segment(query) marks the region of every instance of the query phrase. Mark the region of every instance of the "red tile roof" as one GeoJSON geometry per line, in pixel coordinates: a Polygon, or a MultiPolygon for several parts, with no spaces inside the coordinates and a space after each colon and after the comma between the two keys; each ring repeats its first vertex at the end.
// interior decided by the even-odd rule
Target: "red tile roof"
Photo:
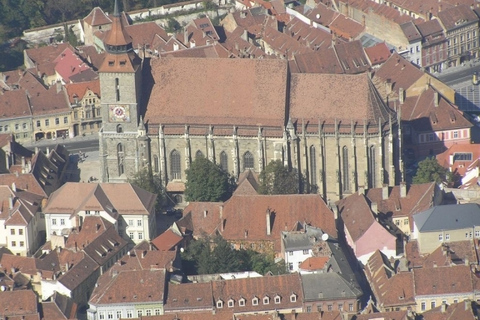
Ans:
{"type": "Polygon", "coordinates": [[[79,103],[87,93],[89,91],[91,91],[100,98],[100,82],[98,78],[96,80],[84,82],[74,83],[69,83],[65,85],[65,87],[69,100],[71,104],[75,103],[75,99],[76,97],[79,103]]]}
{"type": "Polygon", "coordinates": [[[464,176],[468,169],[471,164],[477,161],[480,157],[480,146],[477,144],[454,144],[442,153],[436,156],[438,163],[452,172],[457,173],[461,176],[464,176]],[[456,158],[454,154],[464,153],[468,154],[470,153],[472,157],[471,160],[465,160],[456,158]]]}
{"type": "Polygon", "coordinates": [[[163,233],[158,236],[150,242],[159,250],[162,251],[166,251],[171,250],[183,240],[183,237],[174,232],[172,229],[168,229],[163,233]]]}
{"type": "Polygon", "coordinates": [[[66,48],[54,61],[55,65],[55,71],[58,73],[65,83],[67,83],[70,81],[70,77],[80,73],[91,68],[79,58],[76,53],[73,52],[70,48],[66,48]]]}
{"type": "Polygon", "coordinates": [[[287,69],[286,61],[279,60],[223,59],[171,58],[164,58],[152,61],[152,74],[155,81],[148,104],[145,120],[153,124],[167,123],[174,124],[212,124],[267,126],[283,126],[284,121],[287,69]],[[269,105],[269,112],[265,112],[265,105],[269,105]],[[190,108],[196,104],[196,108],[190,108]]]}
{"type": "Polygon", "coordinates": [[[474,291],[472,273],[469,266],[461,265],[459,266],[453,266],[428,268],[414,269],[413,270],[415,285],[415,296],[426,295],[443,295],[459,293],[469,293],[474,291]]]}
{"type": "Polygon", "coordinates": [[[112,21],[104,12],[100,7],[96,7],[92,9],[92,11],[82,20],[92,26],[98,26],[112,23],[112,21]]]}
{"type": "Polygon", "coordinates": [[[382,42],[368,48],[365,48],[365,52],[369,59],[372,66],[382,64],[387,61],[388,58],[390,57],[391,53],[385,42],[382,42]]]}

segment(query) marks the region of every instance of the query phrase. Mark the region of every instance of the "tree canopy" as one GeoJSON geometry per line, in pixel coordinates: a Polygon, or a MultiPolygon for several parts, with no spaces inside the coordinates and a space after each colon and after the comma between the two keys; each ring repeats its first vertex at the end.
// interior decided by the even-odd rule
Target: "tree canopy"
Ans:
{"type": "Polygon", "coordinates": [[[259,191],[260,194],[295,194],[299,192],[299,176],[297,172],[289,169],[283,165],[282,161],[278,160],[274,161],[271,161],[260,174],[259,177],[260,182],[259,191]]]}
{"type": "Polygon", "coordinates": [[[225,239],[218,235],[214,236],[205,236],[200,239],[192,242],[182,254],[182,259],[186,274],[205,274],[246,271],[255,271],[262,275],[271,272],[274,274],[282,274],[286,273],[286,267],[283,261],[276,263],[273,256],[259,253],[251,250],[235,250],[225,239]]]}
{"type": "Polygon", "coordinates": [[[135,175],[128,179],[128,182],[136,186],[152,193],[157,194],[157,197],[155,207],[157,212],[159,212],[166,201],[166,197],[165,190],[161,182],[161,178],[157,175],[153,175],[147,168],[142,170],[138,171],[135,175]]]}
{"type": "Polygon", "coordinates": [[[440,165],[435,157],[431,157],[419,162],[417,172],[413,179],[413,183],[416,184],[432,182],[436,182],[437,184],[446,183],[451,183],[453,179],[452,173],[445,168],[440,165]]]}
{"type": "Polygon", "coordinates": [[[226,172],[221,169],[221,167],[215,164],[204,157],[199,157],[194,160],[186,171],[185,196],[187,201],[198,201],[202,202],[215,201],[226,201],[232,194],[236,186],[234,179],[226,172]]]}

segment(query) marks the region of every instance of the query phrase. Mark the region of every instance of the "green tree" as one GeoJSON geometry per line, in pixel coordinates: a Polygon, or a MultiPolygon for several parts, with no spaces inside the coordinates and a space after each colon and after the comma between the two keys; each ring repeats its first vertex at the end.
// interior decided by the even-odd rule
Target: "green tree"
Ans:
{"type": "Polygon", "coordinates": [[[431,157],[419,162],[417,172],[413,179],[413,183],[416,184],[432,182],[436,182],[437,184],[444,183],[451,183],[453,179],[452,173],[445,168],[440,165],[435,157],[431,157]]]}
{"type": "Polygon", "coordinates": [[[201,239],[191,242],[187,248],[181,255],[184,268],[186,274],[207,274],[229,272],[250,271],[252,270],[264,275],[268,272],[275,274],[282,274],[286,273],[285,263],[282,261],[276,263],[273,255],[268,255],[249,250],[237,250],[233,249],[229,242],[219,235],[213,236],[203,235],[201,239]]]}
{"type": "Polygon", "coordinates": [[[173,18],[168,18],[166,28],[165,26],[165,31],[170,32],[168,33],[173,33],[181,29],[181,26],[179,22],[173,18]]]}
{"type": "Polygon", "coordinates": [[[130,178],[129,177],[128,182],[136,186],[152,193],[157,194],[157,197],[155,207],[157,212],[159,212],[166,201],[166,197],[165,190],[162,184],[161,179],[158,175],[153,175],[150,170],[146,169],[141,170],[136,173],[130,178]]]}
{"type": "Polygon", "coordinates": [[[234,179],[226,172],[221,169],[222,168],[203,157],[199,157],[191,163],[190,168],[186,170],[185,196],[187,201],[201,201],[205,202],[212,201],[226,201],[232,194],[236,185],[234,179]]]}
{"type": "Polygon", "coordinates": [[[260,174],[259,179],[260,180],[259,193],[264,194],[295,194],[299,192],[299,176],[296,171],[290,170],[285,166],[283,165],[282,161],[278,160],[276,161],[271,161],[260,174]]]}

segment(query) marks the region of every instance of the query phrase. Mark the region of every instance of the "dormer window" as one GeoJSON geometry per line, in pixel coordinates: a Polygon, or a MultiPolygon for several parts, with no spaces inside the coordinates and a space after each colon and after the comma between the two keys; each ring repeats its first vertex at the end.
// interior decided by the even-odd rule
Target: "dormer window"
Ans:
{"type": "Polygon", "coordinates": [[[229,308],[233,308],[234,306],[234,300],[232,299],[231,298],[228,302],[228,306],[229,308]]]}
{"type": "Polygon", "coordinates": [[[276,304],[280,304],[281,300],[281,297],[278,295],[277,294],[274,298],[275,305],[276,304]]]}
{"type": "Polygon", "coordinates": [[[244,305],[245,307],[246,300],[243,298],[242,298],[237,302],[239,302],[239,306],[243,307],[244,305]]]}
{"type": "Polygon", "coordinates": [[[122,60],[121,62],[120,60],[120,66],[125,66],[126,64],[126,60],[122,60]]]}
{"type": "Polygon", "coordinates": [[[114,61],[108,61],[108,65],[111,67],[114,66],[114,61]]]}
{"type": "Polygon", "coordinates": [[[267,296],[266,295],[263,299],[263,304],[265,305],[269,304],[270,298],[267,296]]]}
{"type": "Polygon", "coordinates": [[[252,300],[252,305],[257,306],[259,301],[260,300],[256,297],[255,296],[252,300]]]}
{"type": "Polygon", "coordinates": [[[217,308],[223,308],[223,301],[222,300],[218,300],[216,303],[217,308]]]}
{"type": "Polygon", "coordinates": [[[297,295],[293,293],[294,294],[291,294],[290,298],[290,302],[296,302],[297,300],[297,295]]]}

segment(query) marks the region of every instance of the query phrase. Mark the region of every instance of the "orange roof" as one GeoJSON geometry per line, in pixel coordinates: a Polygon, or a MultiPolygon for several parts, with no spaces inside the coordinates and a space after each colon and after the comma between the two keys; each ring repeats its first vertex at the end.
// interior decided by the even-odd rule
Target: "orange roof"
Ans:
{"type": "Polygon", "coordinates": [[[307,270],[312,271],[323,269],[327,263],[330,259],[329,257],[310,257],[305,260],[300,264],[299,268],[303,270],[307,270]]]}
{"type": "Polygon", "coordinates": [[[100,83],[98,79],[90,81],[75,83],[66,84],[65,87],[67,91],[68,96],[70,103],[74,103],[75,102],[75,98],[78,98],[78,102],[79,101],[84,97],[88,90],[92,91],[95,94],[99,97],[100,97],[100,83]]]}

